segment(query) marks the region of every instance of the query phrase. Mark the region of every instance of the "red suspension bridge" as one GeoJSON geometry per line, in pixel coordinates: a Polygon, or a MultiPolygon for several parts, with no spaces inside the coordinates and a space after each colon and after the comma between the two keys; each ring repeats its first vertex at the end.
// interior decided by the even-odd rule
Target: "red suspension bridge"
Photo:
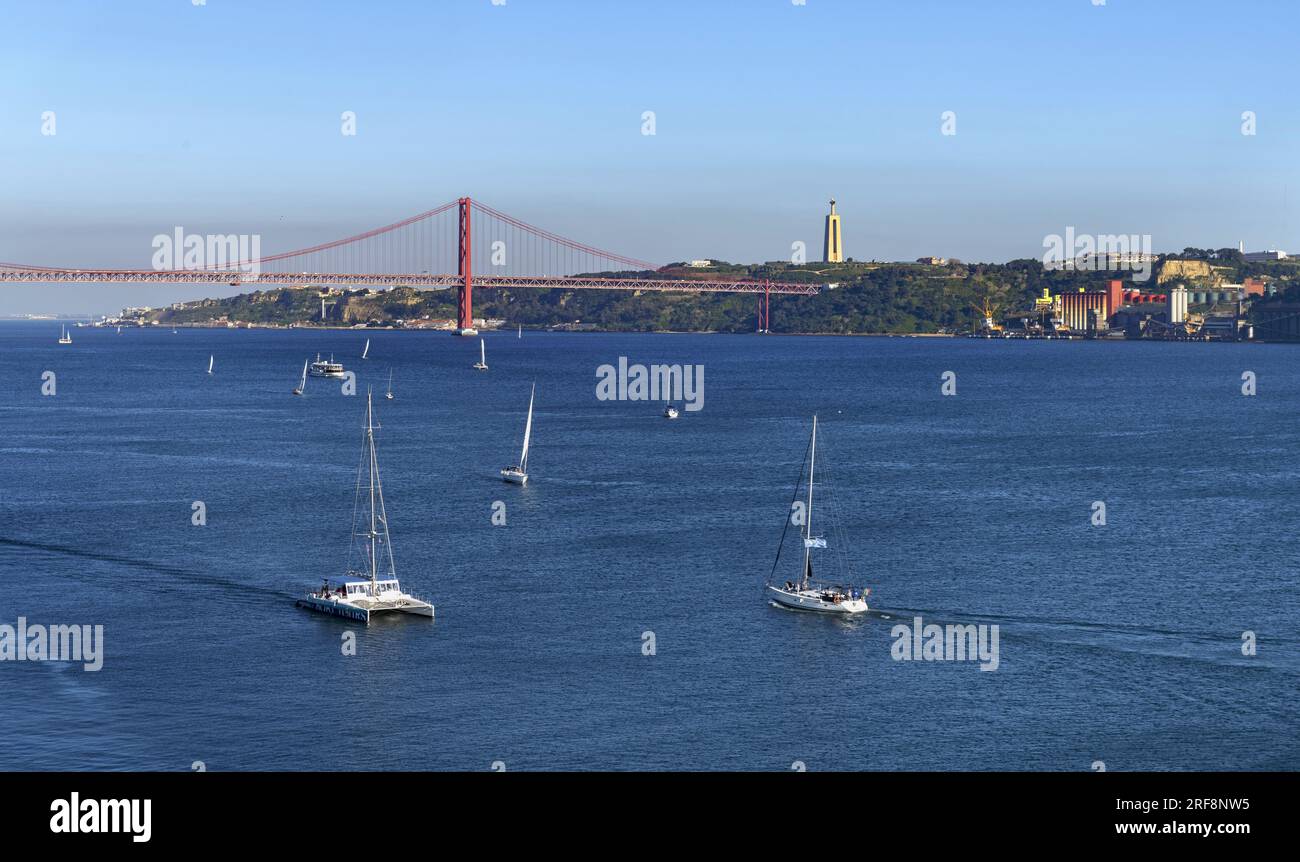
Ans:
{"type": "Polygon", "coordinates": [[[69,268],[0,262],[0,283],[38,283],[263,284],[301,286],[399,286],[458,289],[458,325],[462,334],[473,330],[473,288],[551,288],[758,294],[760,332],[768,328],[771,295],[816,295],[818,286],[750,279],[728,280],[665,277],[654,264],[580,243],[526,223],[467,196],[398,222],[327,243],[276,254],[251,253],[238,236],[181,237],[177,228],[178,247],[172,250],[176,265],[159,266],[157,254],[152,269],[69,268]]]}

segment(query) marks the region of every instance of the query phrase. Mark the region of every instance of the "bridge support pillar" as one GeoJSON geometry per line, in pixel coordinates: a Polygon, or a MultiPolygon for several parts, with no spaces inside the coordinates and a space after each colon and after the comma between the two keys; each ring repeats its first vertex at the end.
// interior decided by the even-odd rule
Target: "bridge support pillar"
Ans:
{"type": "Polygon", "coordinates": [[[758,323],[757,332],[760,334],[766,334],[770,332],[770,282],[766,282],[764,288],[764,293],[758,300],[758,323]]]}
{"type": "Polygon", "coordinates": [[[471,197],[459,198],[459,238],[458,275],[462,280],[458,290],[458,319],[457,334],[464,336],[478,335],[473,326],[472,291],[472,270],[471,197]]]}

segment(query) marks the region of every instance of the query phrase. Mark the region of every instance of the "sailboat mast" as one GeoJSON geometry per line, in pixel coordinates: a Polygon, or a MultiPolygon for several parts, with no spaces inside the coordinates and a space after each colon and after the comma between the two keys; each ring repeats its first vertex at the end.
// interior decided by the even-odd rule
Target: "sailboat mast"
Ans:
{"type": "Polygon", "coordinates": [[[809,543],[812,534],[811,528],[813,505],[813,479],[814,475],[817,419],[816,413],[813,419],[812,439],[810,445],[810,453],[808,487],[808,501],[805,522],[805,559],[802,579],[804,589],[807,585],[811,550],[809,543]]]}
{"type": "Polygon", "coordinates": [[[372,395],[368,389],[367,398],[367,443],[369,451],[370,473],[370,559],[372,596],[376,598],[378,594],[377,585],[376,511],[375,502],[375,496],[377,465],[373,434],[372,407],[372,395]]]}

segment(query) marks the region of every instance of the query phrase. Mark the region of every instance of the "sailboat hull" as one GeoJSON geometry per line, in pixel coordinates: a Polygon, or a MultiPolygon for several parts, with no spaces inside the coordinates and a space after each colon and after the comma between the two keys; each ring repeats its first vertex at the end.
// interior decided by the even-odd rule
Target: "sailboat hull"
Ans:
{"type": "Polygon", "coordinates": [[[866,612],[868,608],[866,601],[861,599],[843,599],[838,602],[826,599],[823,591],[814,589],[796,590],[786,590],[772,586],[767,586],[768,596],[773,602],[787,608],[803,611],[837,615],[852,615],[866,612]]]}
{"type": "Polygon", "coordinates": [[[526,485],[528,480],[528,474],[515,468],[508,468],[501,470],[501,475],[503,480],[508,483],[520,485],[526,485]]]}

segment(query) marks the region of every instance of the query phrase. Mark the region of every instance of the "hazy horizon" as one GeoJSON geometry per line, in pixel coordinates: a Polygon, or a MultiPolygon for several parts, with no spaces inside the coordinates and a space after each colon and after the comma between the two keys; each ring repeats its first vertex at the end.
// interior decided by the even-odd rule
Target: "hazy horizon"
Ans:
{"type": "MultiPolygon", "coordinates": [[[[1291,248],[1297,224],[1288,203],[1299,122],[1289,81],[1290,39],[1300,12],[1283,2],[1180,3],[1176,15],[1149,4],[1016,1],[990,5],[930,1],[874,7],[832,0],[769,4],[532,2],[384,5],[143,2],[110,6],[78,2],[13,7],[8,20],[11,49],[0,62],[0,159],[8,192],[0,202],[0,260],[43,265],[149,268],[153,236],[174,231],[258,234],[268,254],[352,235],[467,194],[563,236],[657,263],[702,257],[748,263],[789,258],[793,241],[818,258],[827,199],[837,198],[846,254],[858,260],[907,260],[932,255],[982,263],[1041,257],[1046,234],[1150,234],[1155,252],[1195,247],[1291,248]],[[355,113],[356,135],[341,134],[341,116],[355,113]],[[56,134],[44,134],[46,111],[53,111],[56,134]],[[654,111],[654,135],[645,134],[644,112],[654,111]]],[[[237,289],[73,285],[0,287],[0,314],[105,311],[241,292],[237,289]]]]}

